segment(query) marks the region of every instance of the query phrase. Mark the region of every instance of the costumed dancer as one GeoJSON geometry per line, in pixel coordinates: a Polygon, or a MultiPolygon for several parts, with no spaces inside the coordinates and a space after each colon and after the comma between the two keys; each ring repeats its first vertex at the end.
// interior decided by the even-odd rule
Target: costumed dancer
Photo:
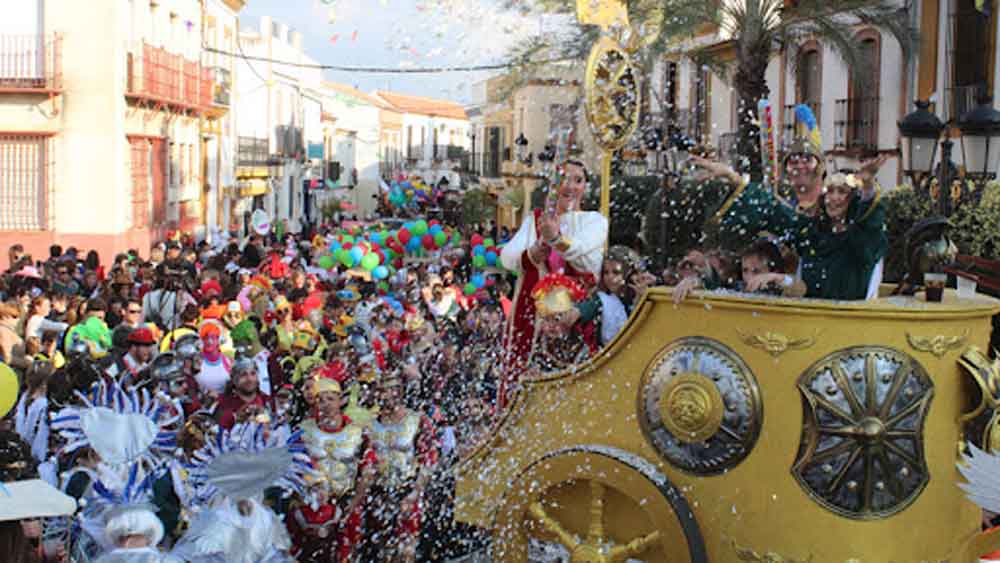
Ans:
{"type": "Polygon", "coordinates": [[[405,406],[403,384],[395,375],[388,375],[379,382],[380,398],[380,412],[372,422],[369,432],[377,459],[378,475],[366,502],[366,536],[362,552],[364,561],[394,562],[409,563],[415,560],[421,527],[422,507],[422,495],[437,463],[438,452],[433,425],[426,416],[405,406]]]}
{"type": "Polygon", "coordinates": [[[578,160],[567,160],[563,165],[563,181],[550,192],[544,209],[536,209],[526,217],[519,230],[501,252],[501,262],[506,269],[519,274],[512,313],[506,335],[505,352],[507,367],[497,402],[503,407],[511,387],[520,377],[526,366],[534,338],[535,324],[535,307],[531,294],[536,283],[548,274],[557,273],[576,278],[586,285],[593,285],[599,277],[608,231],[608,219],[599,213],[579,210],[589,178],[585,165],[578,160]]]}
{"type": "Polygon", "coordinates": [[[240,424],[231,431],[223,431],[196,453],[188,468],[188,477],[196,493],[193,503],[202,507],[187,531],[174,548],[173,554],[191,563],[280,563],[294,561],[289,554],[291,543],[284,525],[276,514],[262,502],[265,490],[276,487],[289,492],[303,493],[306,485],[305,477],[313,473],[309,456],[298,431],[286,439],[269,436],[264,426],[254,423],[240,424]]]}
{"type": "MultiPolygon", "coordinates": [[[[149,389],[122,388],[115,382],[100,381],[87,394],[76,392],[77,399],[81,404],[63,408],[52,418],[51,427],[66,442],[59,451],[59,455],[76,455],[76,465],[63,475],[63,489],[85,505],[99,496],[98,481],[107,490],[124,490],[129,469],[137,465],[146,474],[154,473],[176,449],[176,429],[182,419],[182,408],[163,393],[151,393],[149,389]]],[[[76,530],[71,538],[71,556],[73,561],[85,562],[100,554],[104,534],[99,528],[85,528],[76,530]]]]}
{"type": "Polygon", "coordinates": [[[223,354],[221,346],[222,332],[218,325],[212,323],[202,324],[199,333],[202,343],[202,366],[195,378],[200,390],[209,395],[219,396],[223,391],[230,379],[230,373],[233,363],[231,358],[223,354]]]}
{"type": "Polygon", "coordinates": [[[323,369],[313,386],[316,397],[314,416],[301,424],[300,428],[311,458],[321,478],[314,485],[314,493],[320,496],[293,510],[289,525],[295,532],[299,561],[320,561],[341,562],[349,560],[361,536],[362,520],[362,503],[375,476],[375,455],[369,444],[363,428],[355,424],[342,412],[343,396],[338,374],[323,369]]]}
{"type": "Polygon", "coordinates": [[[84,528],[103,531],[101,539],[107,550],[95,563],[181,563],[180,559],[159,551],[158,546],[164,538],[164,527],[156,513],[156,508],[152,503],[152,484],[157,474],[145,474],[139,464],[133,464],[129,470],[127,480],[121,490],[116,490],[99,481],[94,485],[98,495],[84,509],[80,517],[85,521],[84,528]]]}

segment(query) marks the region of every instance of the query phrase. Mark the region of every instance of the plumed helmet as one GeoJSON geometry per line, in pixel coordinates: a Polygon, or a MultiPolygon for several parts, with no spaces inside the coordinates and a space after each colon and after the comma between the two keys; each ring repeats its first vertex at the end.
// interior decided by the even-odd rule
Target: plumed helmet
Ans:
{"type": "Polygon", "coordinates": [[[160,354],[153,359],[150,366],[150,375],[156,381],[165,382],[174,380],[183,377],[183,366],[182,362],[174,352],[166,352],[160,354]]]}
{"type": "Polygon", "coordinates": [[[185,361],[201,354],[201,339],[196,334],[185,334],[176,340],[174,344],[174,351],[181,362],[185,361]]]}

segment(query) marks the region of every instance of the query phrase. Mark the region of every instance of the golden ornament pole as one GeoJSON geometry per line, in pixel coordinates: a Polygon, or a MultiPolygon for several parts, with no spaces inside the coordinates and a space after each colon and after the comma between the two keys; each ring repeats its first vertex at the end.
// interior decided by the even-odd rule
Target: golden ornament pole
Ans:
{"type": "Polygon", "coordinates": [[[621,0],[577,0],[577,15],[580,23],[600,26],[602,33],[589,54],[585,77],[585,102],[587,120],[596,142],[602,148],[600,210],[605,217],[610,219],[610,191],[611,163],[614,152],[623,147],[638,127],[641,98],[639,72],[632,62],[629,52],[612,36],[629,27],[627,8],[621,0]]]}
{"type": "Polygon", "coordinates": [[[610,219],[610,184],[611,166],[613,153],[609,151],[604,151],[601,164],[601,182],[600,205],[600,212],[606,218],[610,219]]]}

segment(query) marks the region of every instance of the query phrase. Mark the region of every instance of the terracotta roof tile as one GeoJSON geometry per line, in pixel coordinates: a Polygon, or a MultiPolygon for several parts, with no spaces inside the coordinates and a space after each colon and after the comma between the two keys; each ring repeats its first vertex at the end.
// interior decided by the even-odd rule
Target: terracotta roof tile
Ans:
{"type": "Polygon", "coordinates": [[[354,88],[350,86],[334,82],[324,81],[323,86],[328,89],[354,98],[379,108],[390,109],[386,103],[379,99],[354,88]]]}
{"type": "Polygon", "coordinates": [[[376,91],[374,94],[396,109],[405,113],[410,113],[463,120],[469,119],[465,110],[460,104],[450,101],[383,91],[376,91]]]}

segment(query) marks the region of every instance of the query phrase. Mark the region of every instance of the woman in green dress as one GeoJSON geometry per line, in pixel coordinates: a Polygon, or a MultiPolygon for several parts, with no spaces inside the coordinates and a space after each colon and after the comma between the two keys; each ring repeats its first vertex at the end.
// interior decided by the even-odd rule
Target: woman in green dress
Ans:
{"type": "MultiPolygon", "coordinates": [[[[692,162],[709,172],[712,177],[726,181],[736,187],[717,215],[723,229],[734,233],[767,232],[787,240],[800,255],[801,277],[807,287],[806,297],[849,300],[866,298],[873,269],[888,247],[884,231],[884,212],[873,177],[887,158],[883,156],[865,163],[851,181],[849,203],[843,211],[835,204],[836,227],[824,210],[825,195],[800,202],[794,208],[760,184],[746,182],[729,165],[698,157],[692,157],[692,162]]],[[[813,166],[815,177],[806,180],[802,171],[796,176],[802,184],[822,184],[821,168],[813,166]]],[[[789,155],[787,167],[796,167],[795,155],[789,155]]],[[[815,158],[814,154],[798,156],[815,158]]]]}

